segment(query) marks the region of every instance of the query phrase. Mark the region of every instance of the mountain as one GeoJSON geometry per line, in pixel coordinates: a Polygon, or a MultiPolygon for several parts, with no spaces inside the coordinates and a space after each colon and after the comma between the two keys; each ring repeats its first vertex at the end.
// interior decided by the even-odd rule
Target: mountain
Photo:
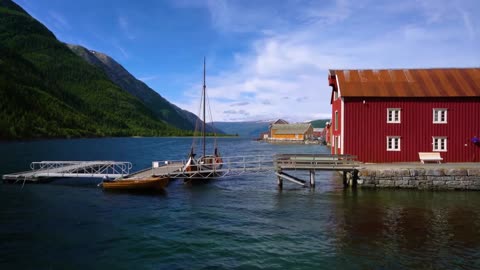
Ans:
{"type": "Polygon", "coordinates": [[[192,135],[191,131],[181,130],[166,123],[165,119],[169,119],[169,112],[163,119],[158,116],[159,112],[147,107],[142,100],[126,91],[112,81],[103,70],[90,64],[74,53],[64,44],[57,40],[53,33],[23,10],[20,6],[9,0],[0,0],[0,139],[16,139],[99,136],[151,136],[192,135]]]}
{"type": "MultiPolygon", "coordinates": [[[[112,81],[126,91],[136,97],[160,119],[180,129],[194,130],[197,121],[201,121],[195,114],[181,109],[168,101],[155,91],[149,87],[143,82],[137,79],[120,64],[109,56],[103,53],[87,49],[78,45],[66,44],[73,52],[81,57],[94,66],[100,68],[109,78],[112,81]]],[[[207,132],[213,132],[213,128],[207,125],[207,132]]]]}
{"type": "MultiPolygon", "coordinates": [[[[260,134],[269,130],[269,125],[275,121],[247,121],[245,122],[214,122],[213,124],[215,127],[220,129],[228,134],[237,134],[242,137],[259,138],[260,134]]],[[[331,121],[328,119],[321,119],[319,120],[314,120],[310,122],[314,128],[325,128],[325,123],[331,121]]]]}
{"type": "Polygon", "coordinates": [[[223,131],[228,134],[237,134],[242,137],[258,138],[262,132],[268,131],[269,126],[271,122],[257,121],[249,121],[247,122],[214,122],[213,125],[223,131]]]}

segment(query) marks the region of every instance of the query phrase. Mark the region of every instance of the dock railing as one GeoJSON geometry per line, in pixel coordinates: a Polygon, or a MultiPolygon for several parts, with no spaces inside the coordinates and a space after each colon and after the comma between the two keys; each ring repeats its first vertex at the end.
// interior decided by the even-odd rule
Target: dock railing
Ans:
{"type": "MultiPolygon", "coordinates": [[[[198,163],[187,171],[187,160],[153,161],[150,175],[177,178],[188,178],[201,177],[203,178],[233,176],[249,173],[249,174],[269,172],[273,170],[277,172],[285,170],[320,170],[349,171],[355,169],[360,164],[356,160],[356,156],[350,155],[311,154],[310,154],[278,154],[274,156],[242,156],[222,157],[220,162],[216,161],[209,165],[198,163]]],[[[138,175],[142,177],[147,170],[138,175]]],[[[130,176],[135,178],[135,175],[130,176]]]]}
{"type": "Polygon", "coordinates": [[[277,154],[274,159],[275,161],[275,167],[276,171],[287,170],[350,170],[356,168],[360,163],[355,159],[358,157],[351,155],[342,155],[320,154],[277,154]]]}
{"type": "Polygon", "coordinates": [[[32,162],[30,165],[32,177],[101,177],[105,176],[114,178],[123,176],[129,174],[133,164],[129,162],[107,161],[42,161],[38,162],[32,162]]]}
{"type": "Polygon", "coordinates": [[[360,164],[360,163],[356,161],[357,156],[349,155],[314,154],[277,154],[275,157],[275,173],[278,177],[278,185],[281,189],[283,185],[283,179],[305,187],[308,182],[286,172],[287,171],[308,171],[310,175],[310,186],[315,187],[315,171],[337,171],[342,172],[344,184],[345,186],[346,180],[347,172],[355,172],[360,164]]]}
{"type": "Polygon", "coordinates": [[[186,170],[187,160],[159,161],[152,161],[152,174],[159,176],[167,176],[173,178],[191,178],[201,176],[199,175],[210,177],[219,177],[234,176],[249,173],[249,174],[256,173],[261,173],[270,171],[274,168],[272,156],[266,156],[261,155],[257,156],[239,156],[221,157],[221,161],[214,160],[214,163],[207,166],[204,164],[198,163],[195,170],[186,170]]]}

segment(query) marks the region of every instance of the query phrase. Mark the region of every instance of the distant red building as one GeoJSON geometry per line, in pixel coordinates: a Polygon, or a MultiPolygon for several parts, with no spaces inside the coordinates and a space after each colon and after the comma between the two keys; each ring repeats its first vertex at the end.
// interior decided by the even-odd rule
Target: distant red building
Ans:
{"type": "Polygon", "coordinates": [[[331,136],[331,153],[356,155],[361,162],[398,162],[419,161],[418,152],[439,152],[444,162],[480,162],[480,106],[480,68],[450,68],[448,69],[408,69],[386,70],[330,70],[329,84],[332,88],[331,103],[332,107],[331,136]]]}
{"type": "Polygon", "coordinates": [[[313,137],[315,138],[319,138],[323,136],[324,134],[324,128],[313,128],[313,137]]]}

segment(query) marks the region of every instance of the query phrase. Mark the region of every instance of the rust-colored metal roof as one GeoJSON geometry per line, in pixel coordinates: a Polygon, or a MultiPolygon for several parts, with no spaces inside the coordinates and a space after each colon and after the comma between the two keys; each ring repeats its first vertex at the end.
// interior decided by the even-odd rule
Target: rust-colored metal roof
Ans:
{"type": "Polygon", "coordinates": [[[342,96],[359,97],[480,97],[480,68],[440,68],[436,69],[397,69],[369,70],[330,70],[330,75],[336,75],[338,84],[342,96]]]}

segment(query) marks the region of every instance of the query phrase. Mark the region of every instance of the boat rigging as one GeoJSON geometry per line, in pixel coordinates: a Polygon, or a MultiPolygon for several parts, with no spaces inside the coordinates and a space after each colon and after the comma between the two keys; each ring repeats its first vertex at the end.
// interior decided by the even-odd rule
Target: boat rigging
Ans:
{"type": "MultiPolygon", "coordinates": [[[[199,159],[195,159],[196,154],[195,151],[195,135],[191,148],[187,163],[184,168],[184,171],[199,171],[197,179],[204,179],[211,178],[213,171],[213,176],[217,176],[219,174],[215,171],[221,169],[223,161],[219,152],[217,143],[216,136],[215,128],[213,128],[214,134],[214,149],[213,154],[206,154],[206,108],[207,104],[206,99],[207,99],[206,90],[206,61],[204,57],[203,70],[203,83],[201,103],[202,119],[202,127],[201,131],[202,137],[202,155],[199,159]]],[[[210,113],[211,116],[211,110],[210,113]]]]}

